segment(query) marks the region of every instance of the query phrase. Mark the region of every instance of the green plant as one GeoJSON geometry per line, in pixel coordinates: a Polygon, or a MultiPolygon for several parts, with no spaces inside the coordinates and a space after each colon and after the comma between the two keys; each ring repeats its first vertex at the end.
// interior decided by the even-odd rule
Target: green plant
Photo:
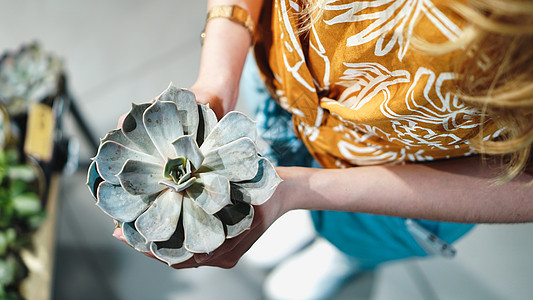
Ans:
{"type": "Polygon", "coordinates": [[[255,142],[256,138],[255,122],[240,112],[230,112],[218,122],[214,113],[208,106],[198,104],[192,92],[171,85],[151,103],[135,104],[125,118],[120,129],[109,132],[101,141],[97,156],[89,169],[88,185],[100,208],[117,221],[122,228],[126,241],[139,251],[148,252],[171,265],[187,260],[195,253],[209,253],[221,245],[226,238],[233,238],[249,228],[254,215],[253,205],[261,204],[270,198],[281,180],[270,162],[257,153],[255,142]]]}
{"type": "Polygon", "coordinates": [[[43,208],[36,188],[34,184],[38,179],[33,168],[23,163],[20,163],[18,154],[16,150],[0,150],[0,299],[19,299],[17,284],[26,276],[26,270],[20,258],[19,253],[22,249],[31,246],[31,234],[42,222],[45,216],[45,212],[43,208]]]}

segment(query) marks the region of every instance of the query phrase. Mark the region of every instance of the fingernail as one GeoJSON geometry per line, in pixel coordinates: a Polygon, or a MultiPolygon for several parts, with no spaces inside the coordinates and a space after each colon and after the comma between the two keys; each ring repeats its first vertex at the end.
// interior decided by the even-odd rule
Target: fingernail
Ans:
{"type": "Polygon", "coordinates": [[[122,233],[120,229],[118,228],[114,230],[112,234],[113,237],[118,239],[121,240],[123,239],[122,233]]]}

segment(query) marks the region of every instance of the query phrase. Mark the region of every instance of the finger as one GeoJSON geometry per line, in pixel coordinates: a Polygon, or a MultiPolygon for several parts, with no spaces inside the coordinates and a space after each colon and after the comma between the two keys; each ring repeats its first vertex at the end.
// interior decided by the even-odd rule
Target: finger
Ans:
{"type": "Polygon", "coordinates": [[[261,231],[248,234],[248,237],[244,234],[234,238],[226,240],[226,242],[214,251],[210,253],[197,253],[191,258],[184,262],[170,266],[175,269],[195,268],[201,266],[212,266],[226,268],[232,268],[238,261],[242,255],[246,252],[262,233],[261,231]]]}
{"type": "Polygon", "coordinates": [[[113,234],[112,233],[113,237],[114,237],[122,241],[123,243],[124,241],[127,245],[127,243],[124,236],[121,228],[120,227],[116,227],[118,228],[115,228],[113,234]]]}
{"type": "Polygon", "coordinates": [[[167,263],[163,261],[154,256],[153,253],[149,252],[140,252],[144,254],[144,255],[157,260],[166,264],[167,263]]]}
{"type": "MultiPolygon", "coordinates": [[[[113,236],[114,237],[123,242],[130,247],[133,248],[125,239],[122,229],[119,227],[118,227],[114,229],[113,236]]],[[[138,251],[140,252],[146,256],[161,262],[165,264],[167,264],[167,263],[157,258],[153,253],[149,252],[144,252],[138,251]]],[[[115,224],[119,224],[116,222],[115,220],[115,224]]]]}
{"type": "Polygon", "coordinates": [[[196,268],[200,266],[195,260],[194,257],[193,257],[181,263],[172,265],[171,267],[175,269],[181,269],[192,268],[196,268]]]}
{"type": "Polygon", "coordinates": [[[233,248],[227,254],[226,259],[219,263],[218,265],[223,268],[233,268],[238,262],[242,257],[252,246],[263,233],[263,231],[252,231],[247,239],[235,244],[233,248]]]}
{"type": "Polygon", "coordinates": [[[193,259],[194,259],[196,263],[200,265],[209,260],[214,256],[214,252],[210,252],[212,253],[202,253],[194,254],[193,259]]]}
{"type": "Polygon", "coordinates": [[[224,244],[211,253],[207,254],[203,253],[195,254],[194,256],[195,262],[201,265],[205,265],[226,268],[231,268],[235,266],[242,256],[255,242],[264,232],[262,221],[258,220],[251,227],[249,230],[238,236],[227,240],[224,244]]]}
{"type": "Polygon", "coordinates": [[[117,128],[121,128],[123,122],[127,115],[128,114],[124,114],[120,116],[117,123],[117,128]]]}

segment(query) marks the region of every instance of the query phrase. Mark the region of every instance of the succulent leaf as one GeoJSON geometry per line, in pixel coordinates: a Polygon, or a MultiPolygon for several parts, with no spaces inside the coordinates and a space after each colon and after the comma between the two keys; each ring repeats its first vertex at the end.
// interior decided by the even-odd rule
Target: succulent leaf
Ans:
{"type": "Polygon", "coordinates": [[[180,221],[176,230],[172,236],[168,241],[162,242],[152,242],[150,246],[151,252],[159,259],[166,262],[169,265],[180,263],[192,257],[193,253],[189,252],[183,245],[184,239],[184,234],[183,223],[184,222],[180,221]]]}
{"type": "Polygon", "coordinates": [[[124,237],[127,243],[132,246],[132,247],[138,251],[143,252],[150,252],[150,243],[143,237],[138,233],[134,226],[134,222],[131,222],[127,223],[120,223],[124,237]]]}
{"type": "Polygon", "coordinates": [[[173,141],[182,136],[183,136],[182,124],[178,115],[178,109],[174,102],[162,101],[156,100],[151,106],[146,109],[143,115],[144,126],[153,143],[161,155],[163,159],[176,157],[175,149],[168,141],[173,141]]]}
{"type": "Polygon", "coordinates": [[[184,134],[196,136],[199,120],[198,113],[198,109],[195,96],[192,92],[184,89],[178,89],[171,83],[167,89],[159,96],[158,100],[165,101],[171,101],[175,103],[178,108],[179,118],[182,124],[184,134]]]}
{"type": "Polygon", "coordinates": [[[178,157],[183,157],[190,161],[192,165],[192,170],[194,171],[198,169],[201,165],[204,159],[204,156],[197,145],[196,141],[192,135],[184,135],[172,142],[172,144],[178,157]]]}
{"type": "Polygon", "coordinates": [[[167,159],[167,163],[165,165],[163,176],[172,179],[175,183],[179,183],[179,181],[181,181],[182,176],[187,175],[190,177],[190,172],[187,172],[186,168],[187,170],[188,161],[186,158],[182,157],[177,157],[179,158],[171,159],[172,158],[167,159]]]}
{"type": "Polygon", "coordinates": [[[199,116],[199,123],[197,137],[197,144],[202,145],[208,135],[212,132],[218,121],[218,120],[213,110],[210,109],[208,105],[198,104],[199,116]]]}
{"type": "Polygon", "coordinates": [[[208,214],[214,214],[227,205],[231,204],[230,191],[230,185],[229,181],[226,177],[212,173],[200,173],[198,178],[195,183],[190,186],[186,191],[189,197],[208,214]]]}
{"type": "Polygon", "coordinates": [[[272,195],[275,191],[277,187],[282,181],[271,162],[269,162],[265,157],[261,157],[259,162],[259,166],[258,171],[255,177],[250,180],[238,182],[233,183],[239,187],[249,195],[245,199],[250,199],[250,203],[254,205],[260,205],[267,201],[272,195]]]}
{"type": "Polygon", "coordinates": [[[134,150],[126,147],[113,141],[107,141],[101,145],[97,154],[94,160],[97,164],[97,168],[101,177],[105,180],[113,184],[120,184],[119,180],[116,176],[121,170],[124,164],[128,160],[133,160],[150,162],[155,163],[161,163],[161,160],[156,157],[140,152],[134,150]]]}
{"type": "Polygon", "coordinates": [[[240,196],[234,196],[240,192],[232,183],[231,190],[232,200],[232,204],[228,205],[215,214],[222,220],[226,227],[226,237],[231,238],[236,236],[249,229],[253,220],[254,210],[252,206],[247,203],[236,200],[236,198],[240,198],[240,196]]]}
{"type": "Polygon", "coordinates": [[[161,165],[143,161],[133,160],[127,160],[124,164],[122,169],[117,176],[124,190],[133,195],[149,195],[158,193],[166,188],[159,184],[160,181],[165,179],[161,171],[161,165]]]}
{"type": "Polygon", "coordinates": [[[182,208],[182,201],[183,195],[167,189],[158,196],[147,210],[136,219],[135,223],[135,227],[140,234],[148,241],[165,241],[169,239],[176,229],[182,208]]]}
{"type": "Polygon", "coordinates": [[[249,137],[243,137],[205,153],[205,158],[203,163],[198,172],[213,172],[226,177],[231,181],[238,181],[249,180],[255,177],[258,169],[259,159],[254,143],[249,137]]]}
{"type": "Polygon", "coordinates": [[[183,157],[179,157],[175,159],[168,159],[164,169],[164,176],[170,180],[163,180],[159,181],[159,183],[175,191],[176,192],[180,192],[188,188],[196,181],[196,177],[192,177],[192,169],[190,161],[183,157]]]}
{"type": "Polygon", "coordinates": [[[253,221],[254,212],[254,208],[250,204],[249,209],[249,213],[243,218],[240,221],[235,224],[226,224],[226,232],[227,230],[226,238],[233,238],[239,235],[250,228],[253,221]]]}
{"type": "Polygon", "coordinates": [[[211,215],[207,213],[200,207],[194,203],[195,202],[186,195],[183,199],[183,213],[184,239],[184,247],[189,251],[193,253],[207,253],[211,252],[220,246],[224,242],[225,238],[224,230],[222,222],[214,215],[211,215]]]}
{"type": "Polygon", "coordinates": [[[129,194],[120,186],[112,184],[108,182],[102,182],[99,186],[97,193],[97,206],[113,218],[121,222],[130,222],[135,220],[142,212],[146,210],[155,197],[153,196],[138,196],[129,194]]]}
{"type": "Polygon", "coordinates": [[[196,100],[193,93],[184,89],[183,92],[179,94],[177,101],[179,115],[183,125],[184,134],[193,135],[196,139],[197,130],[199,122],[198,111],[196,100]]]}
{"type": "MultiPolygon", "coordinates": [[[[150,248],[151,252],[153,253],[155,257],[167,263],[169,266],[183,262],[191,258],[194,254],[190,252],[184,247],[177,248],[161,246],[159,242],[152,242],[150,248]]],[[[167,245],[173,245],[170,243],[166,244],[167,245]]]]}
{"type": "Polygon", "coordinates": [[[132,103],[132,107],[130,111],[124,119],[121,128],[122,132],[131,142],[135,143],[142,152],[152,155],[155,155],[157,152],[155,146],[147,133],[145,128],[143,124],[143,113],[151,104],[147,103],[139,105],[132,103]]]}
{"type": "Polygon", "coordinates": [[[89,188],[90,191],[94,198],[97,199],[97,191],[98,187],[103,180],[99,174],[96,166],[96,162],[94,160],[90,165],[88,171],[87,179],[87,183],[86,183],[89,188]]]}
{"type": "Polygon", "coordinates": [[[173,101],[173,102],[178,98],[178,94],[181,93],[181,89],[178,88],[171,82],[167,88],[158,96],[157,95],[156,100],[165,101],[173,101]]]}
{"type": "Polygon", "coordinates": [[[207,137],[204,142],[200,147],[201,151],[204,153],[209,152],[216,148],[218,148],[231,142],[243,137],[247,137],[254,141],[257,139],[257,131],[255,126],[255,122],[245,115],[239,112],[233,111],[225,115],[216,125],[207,137]]]}
{"type": "Polygon", "coordinates": [[[225,224],[234,225],[238,223],[245,217],[250,213],[250,209],[251,205],[245,202],[240,201],[240,196],[235,197],[235,194],[239,194],[240,190],[235,188],[235,187],[232,183],[231,188],[231,203],[219,211],[217,215],[225,224]]]}
{"type": "Polygon", "coordinates": [[[176,192],[181,192],[188,188],[196,181],[196,177],[191,177],[187,180],[180,183],[176,183],[173,181],[160,181],[159,183],[166,186],[176,192]]]}
{"type": "Polygon", "coordinates": [[[107,141],[113,141],[126,147],[138,151],[142,152],[143,150],[139,148],[136,144],[131,141],[123,134],[121,129],[110,130],[102,140],[101,138],[100,144],[102,144],[106,142],[107,141]]]}

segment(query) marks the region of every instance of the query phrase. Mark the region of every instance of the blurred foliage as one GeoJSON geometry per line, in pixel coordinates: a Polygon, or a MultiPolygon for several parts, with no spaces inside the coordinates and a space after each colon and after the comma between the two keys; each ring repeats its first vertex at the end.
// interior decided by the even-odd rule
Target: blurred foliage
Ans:
{"type": "Polygon", "coordinates": [[[20,250],[31,247],[31,235],[39,226],[45,218],[45,212],[38,194],[38,189],[36,184],[38,180],[35,169],[21,161],[17,150],[0,150],[0,299],[22,299],[18,292],[18,283],[26,276],[27,271],[20,257],[20,250]]]}
{"type": "Polygon", "coordinates": [[[64,67],[62,59],[42,49],[38,42],[33,42],[22,46],[14,51],[6,51],[0,54],[0,300],[22,299],[19,290],[19,284],[27,275],[28,271],[23,262],[20,255],[21,249],[32,249],[31,239],[32,235],[45,218],[44,204],[40,194],[43,192],[47,174],[43,173],[42,164],[32,163],[22,154],[29,108],[33,103],[40,102],[51,106],[53,102],[63,90],[65,82],[64,75],[64,67]]]}

